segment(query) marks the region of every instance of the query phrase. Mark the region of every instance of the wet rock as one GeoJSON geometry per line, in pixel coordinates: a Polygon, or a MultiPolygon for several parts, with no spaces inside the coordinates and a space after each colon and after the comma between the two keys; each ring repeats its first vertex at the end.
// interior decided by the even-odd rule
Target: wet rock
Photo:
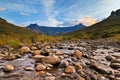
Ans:
{"type": "Polygon", "coordinates": [[[74,44],[70,44],[70,47],[74,47],[76,45],[74,44]]]}
{"type": "Polygon", "coordinates": [[[29,47],[25,46],[23,47],[22,47],[18,50],[22,53],[21,54],[30,52],[31,51],[29,47]]]}
{"type": "Polygon", "coordinates": [[[120,63],[112,63],[109,65],[113,68],[120,68],[120,63]]]}
{"type": "Polygon", "coordinates": [[[69,64],[70,63],[66,60],[65,60],[61,61],[61,62],[59,66],[61,68],[66,68],[69,64]]]}
{"type": "Polygon", "coordinates": [[[52,76],[52,74],[47,72],[46,75],[48,76],[52,76]]]}
{"type": "Polygon", "coordinates": [[[32,52],[34,56],[35,55],[40,55],[41,53],[41,51],[40,50],[36,50],[32,52]]]}
{"type": "Polygon", "coordinates": [[[108,61],[116,60],[115,59],[115,57],[114,57],[110,55],[109,55],[105,57],[108,61]]]}
{"type": "Polygon", "coordinates": [[[66,77],[70,75],[65,73],[64,73],[63,72],[61,76],[64,77],[66,77]]]}
{"type": "Polygon", "coordinates": [[[37,50],[38,48],[34,46],[33,47],[32,45],[31,50],[37,50]]]}
{"type": "Polygon", "coordinates": [[[67,66],[65,70],[66,73],[72,73],[76,72],[74,67],[72,66],[67,66]]]}
{"type": "Polygon", "coordinates": [[[112,63],[120,63],[120,59],[115,59],[110,62],[112,63]]]}
{"type": "Polygon", "coordinates": [[[26,67],[25,70],[28,71],[33,71],[35,69],[32,67],[26,67]]]}
{"type": "Polygon", "coordinates": [[[56,64],[60,62],[60,60],[58,56],[52,55],[54,56],[47,56],[42,58],[42,61],[45,63],[52,64],[56,64]]]}
{"type": "Polygon", "coordinates": [[[32,58],[34,58],[36,62],[41,62],[42,60],[42,58],[46,57],[41,55],[36,55],[32,58]]]}
{"type": "Polygon", "coordinates": [[[90,68],[92,68],[101,73],[106,74],[113,74],[113,71],[109,66],[97,63],[91,63],[90,68]]]}
{"type": "Polygon", "coordinates": [[[82,70],[82,66],[78,63],[75,64],[75,65],[78,69],[82,70]]]}
{"type": "Polygon", "coordinates": [[[57,79],[53,76],[49,76],[51,77],[46,77],[45,80],[53,80],[57,79]]]}
{"type": "Polygon", "coordinates": [[[78,58],[81,58],[83,54],[83,53],[78,50],[74,50],[74,51],[73,55],[78,58]]]}
{"type": "Polygon", "coordinates": [[[57,55],[62,55],[64,53],[58,50],[54,53],[57,55]]]}
{"type": "Polygon", "coordinates": [[[5,65],[4,70],[6,72],[10,72],[14,70],[14,66],[10,65],[5,65]]]}
{"type": "Polygon", "coordinates": [[[46,66],[45,66],[41,64],[40,64],[36,66],[36,70],[38,71],[42,71],[46,70],[46,66]]]}

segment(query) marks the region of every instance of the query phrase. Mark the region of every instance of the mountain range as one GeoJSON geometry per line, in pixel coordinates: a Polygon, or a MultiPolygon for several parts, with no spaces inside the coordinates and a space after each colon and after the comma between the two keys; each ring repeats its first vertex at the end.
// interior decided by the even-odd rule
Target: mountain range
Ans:
{"type": "Polygon", "coordinates": [[[119,9],[115,11],[112,11],[110,16],[109,16],[105,19],[104,20],[93,25],[85,28],[81,30],[74,31],[63,35],[65,36],[69,36],[70,35],[73,39],[74,37],[77,38],[75,37],[79,38],[83,38],[87,39],[85,38],[89,39],[104,38],[115,38],[120,39],[120,9],[119,9]]]}
{"type": "Polygon", "coordinates": [[[37,32],[41,32],[46,34],[49,35],[59,35],[65,33],[63,34],[70,32],[82,29],[86,27],[87,26],[82,25],[84,24],[79,24],[74,26],[68,27],[50,27],[44,26],[40,26],[36,24],[29,24],[31,25],[27,26],[27,28],[37,32]]]}
{"type": "Polygon", "coordinates": [[[44,33],[48,35],[58,35],[63,34],[61,35],[65,37],[76,38],[88,39],[105,38],[111,38],[120,39],[120,9],[119,9],[115,11],[112,11],[110,15],[111,16],[109,16],[105,19],[102,21],[95,24],[91,26],[87,27],[82,24],[80,24],[70,27],[51,27],[39,26],[36,24],[30,24],[27,28],[14,25],[14,24],[8,22],[4,19],[0,18],[0,36],[3,36],[4,39],[4,36],[2,35],[10,35],[11,38],[11,34],[12,35],[14,39],[16,37],[14,36],[19,37],[21,36],[22,40],[23,38],[24,37],[30,37],[30,39],[32,34],[32,37],[36,35],[37,33],[35,32],[39,32],[40,34],[44,33]]]}

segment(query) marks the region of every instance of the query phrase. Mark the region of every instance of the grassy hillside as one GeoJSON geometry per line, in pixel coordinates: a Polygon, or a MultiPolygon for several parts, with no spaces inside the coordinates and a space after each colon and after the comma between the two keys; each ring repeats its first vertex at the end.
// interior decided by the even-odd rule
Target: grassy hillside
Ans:
{"type": "Polygon", "coordinates": [[[21,42],[31,42],[34,36],[37,36],[37,33],[31,31],[25,28],[17,26],[7,22],[7,21],[1,18],[0,19],[0,45],[7,44],[12,44],[12,46],[19,46],[17,45],[21,42]]]}
{"type": "Polygon", "coordinates": [[[75,31],[70,33],[65,34],[66,37],[75,38],[82,38],[89,39],[104,38],[111,38],[120,39],[120,17],[118,16],[112,17],[114,16],[111,16],[106,19],[100,22],[98,22],[98,23],[91,26],[82,30],[75,31]]]}

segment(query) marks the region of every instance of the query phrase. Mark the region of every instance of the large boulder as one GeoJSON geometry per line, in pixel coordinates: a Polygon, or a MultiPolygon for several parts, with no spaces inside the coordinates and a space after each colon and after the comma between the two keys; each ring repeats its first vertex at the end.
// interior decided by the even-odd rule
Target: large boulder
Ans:
{"type": "Polygon", "coordinates": [[[74,50],[74,51],[73,55],[78,58],[81,58],[83,54],[83,53],[78,50],[74,50]]]}
{"type": "Polygon", "coordinates": [[[60,61],[59,57],[54,55],[52,56],[47,56],[42,58],[42,60],[44,63],[55,64],[59,63],[60,61]]]}

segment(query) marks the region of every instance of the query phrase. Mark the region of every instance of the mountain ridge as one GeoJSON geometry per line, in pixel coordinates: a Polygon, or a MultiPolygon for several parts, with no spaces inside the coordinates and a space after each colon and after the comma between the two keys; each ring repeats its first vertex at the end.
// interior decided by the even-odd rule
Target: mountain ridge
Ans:
{"type": "Polygon", "coordinates": [[[59,35],[63,33],[71,32],[79,29],[81,29],[87,27],[82,24],[79,24],[74,26],[66,27],[52,27],[44,26],[40,26],[36,24],[31,24],[28,26],[26,27],[34,31],[38,32],[42,32],[48,35],[59,35]]]}

